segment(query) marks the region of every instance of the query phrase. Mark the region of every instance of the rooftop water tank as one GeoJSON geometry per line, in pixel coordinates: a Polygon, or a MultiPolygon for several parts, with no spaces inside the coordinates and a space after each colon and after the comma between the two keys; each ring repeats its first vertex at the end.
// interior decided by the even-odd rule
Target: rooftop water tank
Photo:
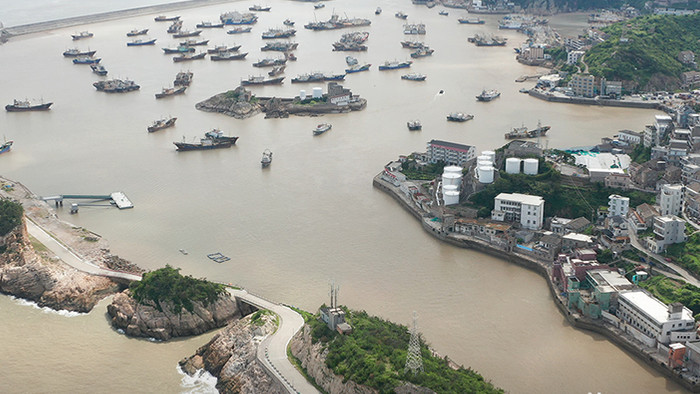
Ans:
{"type": "Polygon", "coordinates": [[[445,166],[443,170],[443,174],[450,173],[455,173],[461,175],[462,173],[463,168],[458,166],[445,166]]]}
{"type": "Polygon", "coordinates": [[[494,167],[490,166],[483,166],[478,168],[478,176],[479,182],[485,184],[489,184],[493,182],[494,180],[494,167]]]}
{"type": "Polygon", "coordinates": [[[314,87],[312,91],[312,96],[314,99],[318,98],[322,98],[323,92],[321,87],[314,87]]]}
{"type": "Polygon", "coordinates": [[[448,191],[443,194],[443,199],[446,206],[453,205],[455,205],[459,203],[459,192],[455,191],[448,191]]]}
{"type": "Polygon", "coordinates": [[[300,100],[305,100],[306,98],[306,91],[302,89],[299,94],[300,100]]]}
{"type": "Polygon", "coordinates": [[[516,174],[520,172],[521,160],[521,159],[513,157],[506,159],[505,171],[509,174],[516,174]]]}
{"type": "Polygon", "coordinates": [[[461,174],[447,173],[448,174],[443,174],[442,178],[443,182],[443,185],[447,185],[460,186],[461,184],[462,176],[461,174]]]}
{"type": "Polygon", "coordinates": [[[538,168],[539,160],[534,158],[523,159],[523,172],[528,175],[536,175],[538,172],[538,168]]]}

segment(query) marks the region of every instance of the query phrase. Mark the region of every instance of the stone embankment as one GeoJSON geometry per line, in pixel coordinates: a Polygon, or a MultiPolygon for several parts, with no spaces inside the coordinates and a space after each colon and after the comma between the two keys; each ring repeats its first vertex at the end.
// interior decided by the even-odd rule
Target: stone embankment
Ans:
{"type": "Polygon", "coordinates": [[[647,109],[662,109],[662,104],[658,102],[652,101],[615,100],[611,99],[594,98],[576,97],[572,97],[545,93],[534,89],[531,89],[528,93],[530,96],[547,101],[551,102],[590,105],[621,107],[647,109]]]}
{"type": "Polygon", "coordinates": [[[105,277],[90,275],[65,264],[49,251],[38,245],[36,249],[29,237],[26,226],[26,219],[31,220],[63,243],[68,248],[96,265],[109,268],[107,261],[119,261],[111,267],[123,267],[134,273],[142,271],[137,267],[109,253],[108,244],[99,235],[60,220],[54,211],[42,200],[18,183],[0,177],[0,198],[13,200],[22,204],[25,214],[22,225],[15,229],[6,239],[6,251],[0,254],[0,292],[35,302],[39,305],[58,310],[67,310],[85,313],[90,311],[102,298],[120,291],[120,285],[105,277]]]}
{"type": "Polygon", "coordinates": [[[381,173],[373,178],[373,186],[385,192],[395,199],[403,207],[421,222],[424,230],[439,239],[459,247],[471,249],[497,257],[532,270],[542,276],[547,282],[551,294],[556,306],[571,325],[577,328],[592,331],[602,335],[618,346],[646,363],[665,376],[691,391],[696,393],[700,393],[700,383],[683,376],[681,372],[676,372],[669,368],[664,359],[659,357],[655,349],[647,348],[621,329],[599,320],[589,319],[567,308],[567,300],[559,293],[558,288],[552,277],[552,262],[543,261],[530,257],[496,248],[487,243],[469,236],[452,234],[444,231],[421,213],[408,197],[396,187],[380,178],[381,173]]]}
{"type": "Polygon", "coordinates": [[[152,302],[148,305],[143,305],[130,296],[129,289],[114,296],[112,302],[107,308],[113,326],[124,331],[126,335],[134,337],[143,337],[166,341],[176,337],[199,335],[213,329],[222,327],[243,315],[239,309],[235,300],[227,293],[220,295],[217,301],[206,306],[199,302],[193,302],[193,308],[192,312],[183,309],[178,311],[174,310],[172,302],[161,302],[157,305],[152,302]]]}
{"type": "Polygon", "coordinates": [[[178,363],[184,372],[193,375],[200,369],[206,370],[218,378],[216,388],[222,393],[287,393],[286,389],[275,379],[269,376],[265,369],[260,364],[256,357],[258,343],[261,338],[272,333],[276,330],[274,319],[271,315],[261,314],[256,322],[252,322],[250,316],[234,321],[220,332],[208,343],[198,349],[194,355],[183,359],[178,363]]]}
{"type": "Polygon", "coordinates": [[[196,104],[195,108],[202,111],[220,113],[239,119],[244,119],[256,115],[262,111],[262,105],[258,102],[253,100],[252,94],[242,87],[235,88],[235,90],[218,94],[196,104]]]}

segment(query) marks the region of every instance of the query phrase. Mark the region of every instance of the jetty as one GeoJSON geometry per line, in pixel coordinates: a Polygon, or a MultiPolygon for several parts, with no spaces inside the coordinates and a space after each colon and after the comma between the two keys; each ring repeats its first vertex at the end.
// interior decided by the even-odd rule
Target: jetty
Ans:
{"type": "Polygon", "coordinates": [[[91,200],[91,202],[74,204],[76,206],[80,205],[83,206],[107,206],[103,204],[98,204],[99,202],[108,201],[111,205],[115,206],[121,210],[124,209],[134,208],[133,204],[125,194],[125,193],[118,191],[119,192],[114,192],[108,195],[72,195],[68,194],[43,197],[42,200],[47,201],[54,201],[56,207],[63,205],[63,200],[91,200]]]}

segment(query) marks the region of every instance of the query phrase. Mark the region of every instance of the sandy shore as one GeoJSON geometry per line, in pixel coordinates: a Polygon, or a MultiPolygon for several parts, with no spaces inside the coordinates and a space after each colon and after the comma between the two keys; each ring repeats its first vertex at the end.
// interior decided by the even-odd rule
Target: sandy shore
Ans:
{"type": "Polygon", "coordinates": [[[231,3],[231,0],[189,0],[175,3],[148,6],[124,10],[114,11],[90,15],[60,19],[56,20],[9,27],[4,29],[11,37],[21,35],[73,26],[107,21],[149,14],[160,13],[212,5],[227,3],[231,3]]]}

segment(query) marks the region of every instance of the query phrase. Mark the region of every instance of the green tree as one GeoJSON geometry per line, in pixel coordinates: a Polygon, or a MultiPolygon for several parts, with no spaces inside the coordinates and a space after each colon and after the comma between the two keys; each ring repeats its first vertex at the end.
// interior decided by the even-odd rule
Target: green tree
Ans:
{"type": "Polygon", "coordinates": [[[0,236],[4,236],[14,229],[22,223],[23,209],[22,204],[6,199],[0,199],[0,236]]]}

